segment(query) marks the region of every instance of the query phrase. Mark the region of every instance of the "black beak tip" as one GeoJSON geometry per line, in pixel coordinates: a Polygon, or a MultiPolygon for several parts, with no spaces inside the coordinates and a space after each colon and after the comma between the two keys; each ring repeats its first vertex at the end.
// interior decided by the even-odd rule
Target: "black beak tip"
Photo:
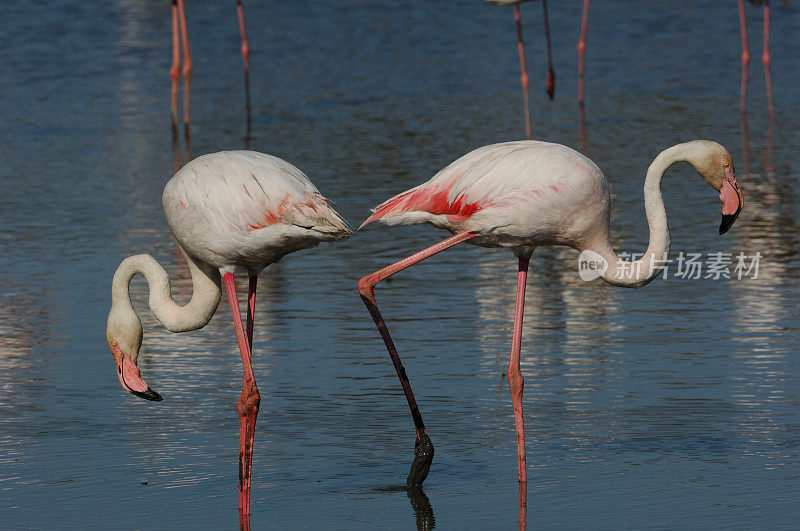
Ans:
{"type": "Polygon", "coordinates": [[[161,401],[163,400],[162,396],[148,387],[146,391],[142,392],[136,391],[131,390],[130,392],[135,395],[141,398],[152,401],[161,401]]]}
{"type": "Polygon", "coordinates": [[[723,214],[721,222],[719,229],[719,234],[721,235],[725,233],[729,230],[736,220],[741,210],[737,210],[736,214],[723,214]]]}

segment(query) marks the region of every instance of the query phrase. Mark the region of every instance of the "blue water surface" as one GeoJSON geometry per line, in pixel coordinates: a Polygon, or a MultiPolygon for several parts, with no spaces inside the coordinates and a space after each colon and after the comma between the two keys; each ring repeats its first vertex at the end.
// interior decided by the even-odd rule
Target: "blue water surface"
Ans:
{"type": "MultiPolygon", "coordinates": [[[[226,302],[204,330],[183,334],[167,333],[147,309],[147,284],[138,276],[130,290],[145,327],[141,372],[165,401],[148,403],[121,390],[104,337],[112,274],[125,255],[149,252],[171,273],[175,300],[188,301],[192,283],[161,213],[160,193],[177,166],[202,153],[246,147],[280,156],[304,170],[354,227],[377,203],[432,176],[440,168],[475,147],[524,136],[513,11],[483,2],[244,1],[252,53],[253,138],[246,140],[239,33],[234,2],[190,1],[188,11],[192,58],[192,142],[173,145],[170,118],[171,14],[166,0],[19,2],[4,12],[0,33],[0,375],[0,527],[15,528],[234,528],[237,524],[237,400],[241,382],[241,362],[226,302]]],[[[584,115],[577,103],[577,45],[582,1],[549,3],[557,87],[552,103],[543,92],[546,60],[540,1],[523,4],[535,137],[581,149],[605,171],[612,190],[612,236],[617,251],[643,252],[648,240],[641,189],[647,165],[666,146],[696,138],[713,138],[732,151],[746,206],[731,232],[718,236],[720,202],[687,164],[670,169],[662,186],[673,236],[672,258],[694,254],[761,255],[757,270],[741,278],[684,278],[671,274],[637,291],[579,279],[575,250],[540,248],[531,262],[522,350],[529,483],[527,522],[532,528],[656,527],[795,528],[800,500],[800,283],[799,250],[800,124],[793,109],[800,107],[800,2],[772,2],[771,33],[774,118],[769,118],[762,65],[762,10],[748,5],[751,57],[746,115],[739,112],[741,47],[736,2],[591,2],[584,115]]],[[[510,395],[500,367],[508,362],[517,264],[509,252],[460,245],[379,285],[378,298],[409,375],[437,453],[422,498],[411,497],[401,488],[413,455],[414,428],[387,352],[355,290],[358,278],[447,236],[433,227],[369,227],[348,241],[292,254],[260,277],[253,364],[262,398],[255,443],[251,524],[258,529],[508,529],[518,526],[516,450],[510,395]]]]}

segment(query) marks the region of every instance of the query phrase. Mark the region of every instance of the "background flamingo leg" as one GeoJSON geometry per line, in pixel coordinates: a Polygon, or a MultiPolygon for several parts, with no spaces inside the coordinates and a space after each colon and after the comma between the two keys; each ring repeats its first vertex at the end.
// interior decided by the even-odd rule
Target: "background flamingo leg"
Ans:
{"type": "Polygon", "coordinates": [[[544,23],[547,49],[548,63],[548,71],[546,81],[546,91],[551,101],[554,99],[555,83],[555,75],[552,58],[550,33],[549,28],[549,20],[547,6],[547,0],[542,0],[544,23]]]}
{"type": "Polygon", "coordinates": [[[249,65],[249,57],[250,51],[245,24],[244,12],[241,0],[237,0],[237,11],[242,42],[241,51],[243,61],[246,107],[246,139],[250,140],[251,134],[251,106],[250,91],[249,74],[250,70],[249,65]]]}
{"type": "Polygon", "coordinates": [[[358,286],[361,297],[374,321],[379,332],[384,341],[399,378],[413,418],[417,435],[415,446],[415,457],[409,474],[407,478],[407,488],[421,485],[428,474],[434,453],[434,447],[427,433],[409,381],[385,322],[381,315],[375,298],[374,289],[376,284],[394,274],[450,247],[474,237],[475,233],[464,231],[417,253],[377,271],[360,279],[358,286]]]}
{"type": "Polygon", "coordinates": [[[172,130],[173,142],[177,141],[178,137],[178,119],[177,115],[178,97],[178,83],[180,76],[180,53],[179,20],[177,0],[172,0],[172,27],[173,61],[170,71],[171,83],[171,108],[172,130]]]}
{"type": "Polygon", "coordinates": [[[739,0],[739,12],[742,46],[741,64],[742,66],[741,81],[740,112],[743,114],[746,110],[746,97],[747,75],[748,66],[750,58],[747,35],[746,24],[746,18],[744,0],[739,0]]]}
{"type": "MultiPolygon", "coordinates": [[[[527,272],[529,264],[529,255],[525,257],[519,257],[519,264],[516,295],[515,313],[512,340],[512,345],[507,377],[511,391],[516,429],[519,477],[520,485],[527,485],[524,425],[522,403],[524,380],[520,368],[520,354],[527,272]]],[[[522,486],[519,494],[522,494],[522,486]]]]}
{"type": "Polygon", "coordinates": [[[250,514],[250,495],[252,456],[256,419],[260,402],[260,395],[257,388],[251,363],[251,356],[249,342],[245,332],[241,317],[233,274],[229,272],[223,275],[238,341],[243,364],[244,380],[242,393],[236,404],[240,419],[239,464],[239,509],[242,514],[250,514]]]}
{"type": "Polygon", "coordinates": [[[519,53],[521,69],[521,83],[523,95],[525,119],[526,139],[531,139],[531,125],[530,112],[529,89],[529,77],[527,71],[521,22],[520,9],[518,4],[514,4],[514,14],[517,28],[519,53]]]}
{"type": "Polygon", "coordinates": [[[582,17],[581,33],[577,48],[579,56],[579,104],[582,110],[583,109],[584,103],[584,81],[585,55],[587,44],[588,19],[590,0],[584,0],[583,12],[582,17]]]}
{"type": "Polygon", "coordinates": [[[177,4],[179,17],[179,24],[183,54],[183,64],[182,73],[184,81],[184,126],[186,139],[190,140],[190,94],[191,74],[193,69],[193,65],[190,53],[188,39],[188,34],[184,0],[177,0],[177,4]]]}
{"type": "Polygon", "coordinates": [[[769,0],[765,0],[764,7],[764,45],[762,55],[762,61],[764,66],[768,106],[769,117],[772,118],[774,114],[773,106],[772,91],[770,67],[771,61],[769,47],[769,21],[770,17],[769,0]]]}

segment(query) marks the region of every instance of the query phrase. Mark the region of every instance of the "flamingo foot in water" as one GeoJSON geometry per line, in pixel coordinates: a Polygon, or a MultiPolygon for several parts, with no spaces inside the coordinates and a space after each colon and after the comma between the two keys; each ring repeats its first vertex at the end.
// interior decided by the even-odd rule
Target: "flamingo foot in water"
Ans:
{"type": "Polygon", "coordinates": [[[427,433],[422,432],[419,436],[415,444],[415,456],[407,480],[406,487],[416,487],[420,486],[428,475],[434,455],[434,447],[427,433]]]}

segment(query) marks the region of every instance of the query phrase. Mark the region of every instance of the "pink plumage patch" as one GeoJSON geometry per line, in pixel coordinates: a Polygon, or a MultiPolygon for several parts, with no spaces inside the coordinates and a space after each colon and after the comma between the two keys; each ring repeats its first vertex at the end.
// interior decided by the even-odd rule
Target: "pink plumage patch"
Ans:
{"type": "Polygon", "coordinates": [[[327,204],[321,196],[307,192],[304,199],[300,199],[287,194],[284,199],[274,210],[268,208],[263,215],[263,220],[255,224],[249,224],[246,230],[251,231],[262,229],[266,227],[280,223],[291,223],[299,221],[306,221],[315,220],[316,223],[325,216],[319,210],[326,208],[327,204]]]}
{"type": "Polygon", "coordinates": [[[269,208],[263,215],[264,220],[256,224],[250,224],[247,229],[249,231],[258,230],[274,224],[280,223],[284,212],[292,199],[290,195],[287,194],[282,202],[278,206],[275,213],[269,208]]]}
{"type": "Polygon", "coordinates": [[[452,178],[446,186],[441,189],[437,186],[404,192],[390,199],[378,207],[375,211],[361,226],[379,219],[410,212],[425,212],[435,215],[447,215],[448,220],[452,222],[464,221],[478,211],[488,206],[488,202],[465,202],[462,194],[452,204],[448,198],[451,187],[456,178],[452,178]]]}

